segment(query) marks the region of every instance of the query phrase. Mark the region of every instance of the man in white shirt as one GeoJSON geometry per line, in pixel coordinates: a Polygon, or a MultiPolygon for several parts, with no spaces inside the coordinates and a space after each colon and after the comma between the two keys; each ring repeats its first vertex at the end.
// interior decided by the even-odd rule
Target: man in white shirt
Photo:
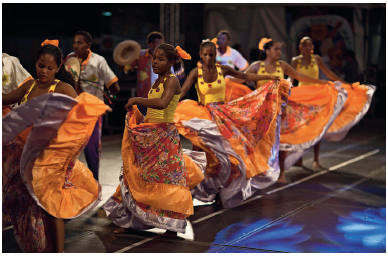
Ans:
{"type": "Polygon", "coordinates": [[[217,44],[218,46],[217,51],[216,62],[223,65],[227,65],[233,68],[237,67],[240,71],[244,71],[249,65],[248,61],[236,50],[230,47],[229,44],[231,37],[230,32],[226,30],[221,30],[217,35],[217,44]]]}
{"type": "MultiPolygon", "coordinates": [[[[226,30],[220,30],[217,35],[217,49],[216,62],[223,65],[227,65],[235,69],[236,67],[242,72],[248,68],[249,64],[247,60],[236,50],[230,47],[229,45],[231,37],[230,32],[226,30]]],[[[225,76],[226,89],[225,94],[225,99],[227,103],[235,97],[235,92],[239,91],[239,94],[246,94],[251,91],[248,86],[235,82],[234,77],[230,76],[225,76]]]]}
{"type": "Polygon", "coordinates": [[[18,58],[9,55],[5,53],[2,53],[2,93],[7,94],[16,89],[29,80],[32,80],[33,78],[22,66],[18,58]]]}
{"type": "MultiPolygon", "coordinates": [[[[73,45],[74,52],[70,53],[66,58],[75,57],[81,62],[81,68],[80,77],[76,86],[77,93],[86,92],[95,96],[104,101],[104,84],[111,94],[115,95],[121,90],[117,82],[118,78],[109,67],[104,57],[90,51],[92,39],[91,35],[85,31],[77,31],[74,36],[73,45]]],[[[98,180],[99,163],[101,148],[102,117],[101,116],[97,122],[89,141],[84,150],[86,160],[89,168],[92,172],[95,179],[98,180]]]]}

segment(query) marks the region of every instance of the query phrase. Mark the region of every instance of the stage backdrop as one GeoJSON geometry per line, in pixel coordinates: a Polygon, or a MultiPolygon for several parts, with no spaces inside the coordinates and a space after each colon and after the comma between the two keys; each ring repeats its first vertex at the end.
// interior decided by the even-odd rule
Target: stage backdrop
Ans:
{"type": "MultiPolygon", "coordinates": [[[[232,46],[237,43],[241,45],[241,50],[244,55],[249,56],[251,49],[258,49],[258,45],[262,37],[269,37],[277,41],[286,42],[288,41],[288,37],[286,31],[285,8],[281,5],[276,6],[268,4],[266,6],[254,4],[230,4],[205,4],[205,12],[204,33],[206,38],[214,38],[220,30],[227,29],[232,35],[230,46],[232,46]]],[[[282,51],[281,59],[288,61],[291,57],[287,51],[282,51]]]]}
{"type": "Polygon", "coordinates": [[[315,53],[319,54],[323,57],[330,69],[342,76],[341,71],[345,62],[345,55],[346,51],[351,50],[355,52],[355,56],[358,63],[358,72],[362,73],[364,69],[364,22],[362,12],[362,6],[347,6],[343,5],[338,7],[328,6],[297,6],[297,3],[290,6],[286,4],[237,4],[205,4],[205,12],[204,33],[206,38],[213,38],[220,30],[225,29],[231,32],[232,36],[230,44],[232,46],[238,43],[241,45],[241,52],[246,56],[250,56],[251,49],[257,49],[260,39],[264,37],[271,38],[277,41],[284,42],[281,59],[290,63],[292,57],[298,54],[298,44],[300,39],[304,36],[309,36],[313,38],[315,47],[315,53]]]}

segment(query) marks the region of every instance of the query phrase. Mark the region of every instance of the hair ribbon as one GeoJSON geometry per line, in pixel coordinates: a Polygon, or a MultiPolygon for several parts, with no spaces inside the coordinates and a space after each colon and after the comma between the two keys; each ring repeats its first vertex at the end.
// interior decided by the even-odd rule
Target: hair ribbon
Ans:
{"type": "Polygon", "coordinates": [[[180,57],[180,58],[184,59],[189,60],[191,59],[191,55],[189,54],[185,51],[179,46],[177,46],[176,49],[177,53],[180,57]]]}
{"type": "Polygon", "coordinates": [[[50,40],[46,39],[41,45],[42,47],[48,45],[53,45],[57,47],[58,47],[59,43],[59,40],[50,40]]]}
{"type": "Polygon", "coordinates": [[[260,50],[264,50],[264,48],[265,44],[273,40],[270,38],[262,38],[259,43],[258,49],[259,48],[260,50]]]}

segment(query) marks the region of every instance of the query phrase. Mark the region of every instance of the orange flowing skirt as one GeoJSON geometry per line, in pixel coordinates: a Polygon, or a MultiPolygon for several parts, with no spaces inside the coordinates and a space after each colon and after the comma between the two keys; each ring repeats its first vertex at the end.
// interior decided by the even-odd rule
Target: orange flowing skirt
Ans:
{"type": "MultiPolygon", "coordinates": [[[[155,227],[183,233],[185,232],[186,218],[193,214],[193,203],[190,189],[202,181],[203,175],[201,168],[187,155],[183,153],[178,132],[174,124],[166,123],[144,123],[144,117],[135,105],[132,110],[128,113],[126,119],[126,128],[124,132],[122,147],[123,168],[120,177],[120,184],[115,193],[104,206],[108,216],[112,218],[115,224],[125,228],[143,229],[155,227]],[[120,207],[126,209],[125,213],[118,215],[120,207]]],[[[205,160],[204,154],[202,154],[203,160],[205,160]]]]}
{"type": "Polygon", "coordinates": [[[252,90],[247,86],[243,84],[237,83],[230,80],[230,78],[225,78],[226,85],[225,96],[225,101],[228,102],[242,97],[252,92],[252,90]]]}
{"type": "MultiPolygon", "coordinates": [[[[233,149],[241,158],[246,168],[246,178],[248,179],[265,172],[269,169],[268,160],[271,155],[271,149],[275,141],[276,125],[277,116],[280,114],[281,106],[285,101],[288,96],[289,84],[285,79],[277,84],[273,82],[269,82],[260,88],[240,99],[232,101],[226,104],[218,103],[213,103],[203,106],[192,100],[186,100],[179,103],[174,117],[174,121],[180,133],[198,147],[207,153],[208,165],[206,171],[206,175],[216,175],[218,170],[214,168],[219,162],[212,151],[193,130],[184,126],[183,123],[195,118],[212,121],[217,125],[219,131],[223,137],[227,139],[233,149]]],[[[239,161],[234,157],[230,155],[230,160],[234,165],[238,165],[239,161]]]]}
{"type": "Polygon", "coordinates": [[[367,112],[370,106],[371,102],[375,89],[375,87],[371,85],[361,85],[358,83],[353,83],[352,86],[346,84],[342,84],[341,87],[345,89],[347,93],[348,97],[343,107],[324,137],[324,139],[332,141],[338,141],[343,139],[346,135],[348,131],[362,119],[367,112]]]}
{"type": "Polygon", "coordinates": [[[5,198],[3,204],[3,210],[10,215],[14,226],[16,239],[21,248],[27,252],[52,252],[50,225],[48,215],[63,219],[74,218],[92,209],[100,202],[101,188],[89,169],[77,160],[80,152],[88,141],[98,117],[105,112],[108,107],[102,101],[91,95],[86,93],[81,94],[76,100],[62,94],[55,93],[43,95],[28,101],[14,109],[5,115],[3,110],[3,191],[5,198]]]}
{"type": "MultiPolygon", "coordinates": [[[[321,134],[326,132],[330,125],[330,120],[334,121],[333,115],[337,102],[338,91],[335,88],[335,84],[330,82],[326,85],[293,87],[288,102],[282,115],[282,119],[280,143],[293,144],[300,144],[315,140],[321,134]]],[[[342,102],[341,109],[343,104],[342,102]]]]}

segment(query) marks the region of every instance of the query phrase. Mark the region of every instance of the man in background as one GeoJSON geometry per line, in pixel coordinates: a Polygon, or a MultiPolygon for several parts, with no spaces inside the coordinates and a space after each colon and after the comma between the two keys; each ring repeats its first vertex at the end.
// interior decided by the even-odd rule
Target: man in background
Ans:
{"type": "MultiPolygon", "coordinates": [[[[121,90],[117,82],[118,78],[109,67],[104,57],[94,53],[90,50],[92,39],[91,35],[85,31],[76,31],[73,41],[73,47],[74,51],[67,56],[67,59],[71,57],[75,57],[80,61],[81,67],[80,76],[78,80],[78,85],[76,88],[77,93],[86,92],[95,96],[104,102],[104,96],[107,97],[104,91],[104,84],[110,94],[115,95],[121,90]]],[[[101,150],[102,120],[101,116],[97,122],[89,141],[84,150],[85,156],[87,162],[88,168],[92,171],[94,178],[98,181],[99,166],[101,150]]]]}

